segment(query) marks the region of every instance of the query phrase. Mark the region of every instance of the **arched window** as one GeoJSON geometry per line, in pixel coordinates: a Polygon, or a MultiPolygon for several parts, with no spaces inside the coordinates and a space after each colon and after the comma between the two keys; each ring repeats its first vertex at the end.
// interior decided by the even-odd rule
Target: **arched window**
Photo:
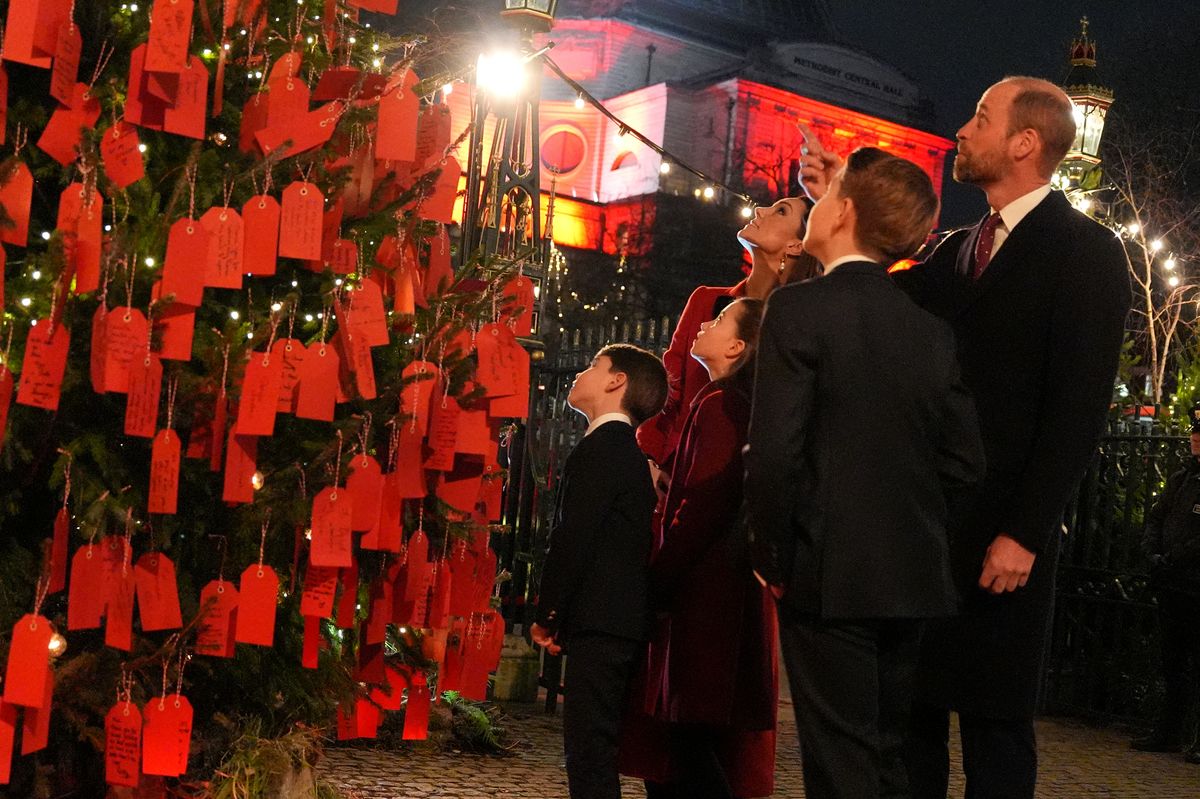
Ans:
{"type": "Polygon", "coordinates": [[[620,154],[613,162],[611,167],[611,171],[616,171],[622,169],[636,167],[639,163],[635,154],[629,150],[620,154]]]}

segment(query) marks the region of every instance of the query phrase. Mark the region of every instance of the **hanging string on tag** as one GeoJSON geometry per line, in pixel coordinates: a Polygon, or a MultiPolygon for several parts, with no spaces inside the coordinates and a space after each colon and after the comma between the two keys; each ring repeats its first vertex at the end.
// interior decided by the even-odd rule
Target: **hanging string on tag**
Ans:
{"type": "Polygon", "coordinates": [[[343,450],[344,441],[342,432],[339,428],[337,432],[338,443],[337,454],[334,464],[334,476],[333,491],[330,496],[330,501],[336,501],[338,497],[338,489],[340,485],[340,467],[343,450]]]}
{"type": "Polygon", "coordinates": [[[180,633],[174,633],[168,639],[163,648],[166,652],[163,657],[162,662],[162,670],[161,691],[158,709],[161,711],[165,709],[165,702],[167,694],[169,668],[173,657],[178,647],[180,639],[180,633]]]}
{"type": "Polygon", "coordinates": [[[220,395],[224,395],[226,392],[227,379],[229,363],[230,344],[226,342],[223,347],[223,361],[221,379],[219,390],[220,395]]]}
{"type": "Polygon", "coordinates": [[[186,646],[181,646],[178,648],[179,654],[179,658],[176,681],[174,706],[177,710],[181,705],[180,697],[182,693],[183,678],[186,665],[191,660],[191,654],[187,652],[186,646]]]}
{"type": "Polygon", "coordinates": [[[270,508],[268,509],[264,520],[262,524],[258,562],[258,567],[257,576],[260,578],[264,576],[264,572],[265,542],[270,522],[271,514],[270,508]]]}
{"type": "Polygon", "coordinates": [[[68,449],[59,448],[58,452],[66,457],[66,461],[64,465],[64,486],[62,506],[65,511],[68,507],[72,484],[71,479],[73,460],[73,455],[68,449]]]}
{"type": "Polygon", "coordinates": [[[5,346],[2,355],[0,355],[0,364],[4,364],[7,369],[10,354],[15,323],[9,322],[7,325],[7,333],[5,346]]]}
{"type": "Polygon", "coordinates": [[[321,325],[318,338],[321,344],[319,355],[324,356],[326,349],[326,338],[328,330],[328,323],[332,308],[332,302],[323,303],[323,309],[320,315],[321,321],[321,325]]]}
{"type": "Polygon", "coordinates": [[[49,573],[44,570],[39,576],[35,588],[35,598],[30,629],[37,630],[37,619],[40,615],[40,611],[43,604],[48,593],[51,578],[49,573]]]}
{"type": "Polygon", "coordinates": [[[388,450],[388,471],[393,472],[396,470],[398,463],[400,443],[400,426],[397,422],[397,418],[394,418],[385,423],[389,427],[388,450]]]}
{"type": "Polygon", "coordinates": [[[106,39],[101,45],[97,58],[97,62],[91,78],[88,83],[85,91],[83,97],[86,100],[91,98],[91,91],[103,70],[107,66],[108,61],[115,52],[116,46],[110,45],[106,39]]]}
{"type": "Polygon", "coordinates": [[[262,363],[264,367],[270,364],[271,351],[275,340],[278,327],[278,313],[272,312],[269,318],[270,330],[266,350],[264,351],[262,363]]]}
{"type": "Polygon", "coordinates": [[[170,430],[173,429],[173,414],[179,382],[179,376],[176,374],[171,377],[167,385],[167,414],[166,429],[170,430]]]}
{"type": "MultiPolygon", "coordinates": [[[[126,257],[123,256],[118,262],[122,267],[126,268],[126,311],[124,317],[124,322],[129,322],[132,317],[133,294],[135,277],[135,265],[126,257]]],[[[134,253],[134,258],[136,261],[136,253],[134,253]]]]}
{"type": "Polygon", "coordinates": [[[131,712],[133,679],[127,669],[127,664],[121,663],[121,675],[117,690],[117,703],[124,702],[125,706],[123,710],[123,715],[127,717],[131,712]]]}
{"type": "Polygon", "coordinates": [[[235,180],[231,178],[223,180],[223,209],[219,219],[224,222],[228,217],[227,213],[232,195],[233,189],[235,184],[235,180]]]}
{"type": "Polygon", "coordinates": [[[28,130],[23,123],[17,123],[15,134],[13,138],[14,148],[14,162],[13,169],[15,170],[17,165],[15,159],[20,153],[22,149],[26,146],[28,138],[28,130]]]}
{"type": "MultiPolygon", "coordinates": [[[[189,221],[195,221],[195,188],[197,176],[197,164],[192,160],[185,168],[185,179],[187,180],[189,193],[189,204],[188,217],[189,221]]],[[[188,233],[190,234],[194,232],[193,226],[189,224],[188,233]]]]}
{"type": "Polygon", "coordinates": [[[132,543],[134,524],[132,517],[133,513],[132,507],[127,509],[125,525],[125,543],[122,562],[122,576],[127,575],[131,565],[132,543]]]}
{"type": "Polygon", "coordinates": [[[218,593],[224,593],[224,582],[223,575],[225,563],[227,544],[226,536],[217,534],[209,534],[208,539],[217,539],[220,547],[220,555],[218,575],[218,593]]]}
{"type": "Polygon", "coordinates": [[[369,439],[372,422],[372,414],[368,411],[364,413],[364,419],[363,423],[360,427],[358,435],[362,458],[361,463],[365,466],[369,453],[369,439]]]}

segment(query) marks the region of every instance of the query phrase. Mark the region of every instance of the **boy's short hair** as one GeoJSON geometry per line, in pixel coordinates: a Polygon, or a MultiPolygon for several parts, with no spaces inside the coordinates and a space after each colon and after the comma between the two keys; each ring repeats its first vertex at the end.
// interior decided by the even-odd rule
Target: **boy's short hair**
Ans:
{"type": "Polygon", "coordinates": [[[871,147],[863,147],[853,151],[847,159],[841,182],[840,195],[853,201],[857,216],[856,239],[860,245],[894,262],[907,258],[916,253],[929,236],[939,209],[939,202],[930,179],[922,169],[912,162],[871,147]]]}
{"type": "Polygon", "coordinates": [[[668,390],[668,378],[661,359],[647,350],[628,344],[611,344],[602,348],[596,356],[607,356],[613,364],[610,371],[624,373],[627,378],[626,390],[622,402],[622,407],[637,425],[659,413],[665,404],[668,390]]]}

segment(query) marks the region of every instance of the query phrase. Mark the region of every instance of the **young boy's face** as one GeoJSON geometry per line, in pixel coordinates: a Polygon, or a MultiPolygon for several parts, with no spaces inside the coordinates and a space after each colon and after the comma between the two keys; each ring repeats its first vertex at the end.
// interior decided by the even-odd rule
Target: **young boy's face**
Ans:
{"type": "Polygon", "coordinates": [[[833,234],[841,199],[842,174],[840,172],[831,182],[825,195],[815,204],[810,212],[803,242],[805,249],[820,259],[824,248],[828,243],[833,234]]]}
{"type": "Polygon", "coordinates": [[[576,410],[582,413],[589,414],[596,401],[604,395],[614,379],[615,374],[612,370],[612,361],[607,355],[597,355],[586,369],[577,374],[567,398],[568,404],[576,410]]]}

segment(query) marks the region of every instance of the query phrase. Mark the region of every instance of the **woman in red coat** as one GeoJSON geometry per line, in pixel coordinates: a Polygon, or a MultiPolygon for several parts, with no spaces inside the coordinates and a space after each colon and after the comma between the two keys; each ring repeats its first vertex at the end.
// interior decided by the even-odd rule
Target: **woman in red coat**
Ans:
{"type": "Polygon", "coordinates": [[[661,723],[654,725],[634,719],[628,726],[642,739],[626,748],[625,771],[661,784],[647,784],[649,797],[765,797],[773,792],[778,677],[774,604],[767,590],[754,578],[738,517],[742,501],[743,454],[750,414],[750,369],[741,369],[753,356],[764,302],[742,297],[699,330],[691,352],[712,380],[697,392],[682,428],[664,511],[662,536],[651,556],[651,587],[662,619],[646,663],[642,711],[661,723]]]}
{"type": "Polygon", "coordinates": [[[810,204],[802,197],[787,197],[769,206],[757,207],[751,220],[738,232],[739,241],[751,256],[752,268],[748,277],[733,287],[698,287],[687,302],[663,359],[669,378],[669,394],[662,412],[643,423],[637,430],[638,443],[647,456],[668,476],[686,417],[696,394],[710,380],[704,368],[689,355],[702,323],[712,319],[732,298],[749,297],[763,300],[780,284],[819,275],[820,264],[803,252],[802,241],[810,204]]]}

